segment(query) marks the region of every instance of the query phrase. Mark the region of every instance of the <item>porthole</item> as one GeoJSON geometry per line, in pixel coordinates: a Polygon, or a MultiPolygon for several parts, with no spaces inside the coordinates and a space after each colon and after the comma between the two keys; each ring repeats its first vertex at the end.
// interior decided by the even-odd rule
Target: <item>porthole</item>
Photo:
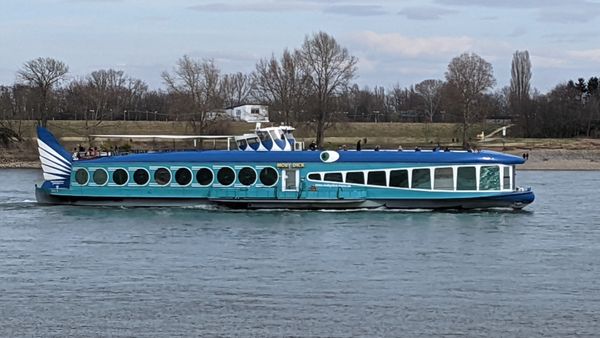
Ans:
{"type": "Polygon", "coordinates": [[[147,170],[145,169],[140,168],[140,169],[135,170],[133,177],[134,181],[137,185],[146,185],[149,181],[149,174],[147,170]]]}
{"type": "Polygon", "coordinates": [[[190,184],[192,180],[192,172],[187,168],[181,168],[176,171],[175,175],[175,179],[178,184],[182,186],[186,186],[190,184]]]}
{"type": "Polygon", "coordinates": [[[224,186],[228,186],[232,184],[235,180],[235,173],[232,168],[226,167],[222,167],[224,168],[220,168],[217,174],[217,179],[220,184],[224,186]]]}
{"type": "Polygon", "coordinates": [[[196,178],[197,181],[200,185],[205,186],[210,185],[212,182],[214,177],[213,173],[210,169],[206,168],[202,168],[197,171],[196,178]]]}
{"type": "Polygon", "coordinates": [[[96,169],[94,172],[93,176],[93,180],[96,185],[100,185],[101,186],[106,184],[108,180],[108,175],[105,169],[96,169]]]}
{"type": "Polygon", "coordinates": [[[270,167],[267,167],[262,169],[259,176],[260,178],[261,183],[266,186],[272,186],[276,184],[278,180],[278,174],[276,170],[270,167]]]}
{"type": "Polygon", "coordinates": [[[89,178],[89,174],[87,170],[85,169],[78,169],[75,173],[75,181],[80,185],[86,185],[88,182],[89,178]]]}
{"type": "Polygon", "coordinates": [[[128,172],[126,170],[122,169],[118,169],[114,171],[112,176],[113,180],[114,183],[118,185],[122,185],[126,184],[129,178],[128,172]]]}
{"type": "Polygon", "coordinates": [[[165,168],[158,168],[154,173],[154,178],[155,182],[159,185],[167,185],[171,180],[171,174],[169,170],[165,168]]]}
{"type": "Polygon", "coordinates": [[[256,174],[255,170],[249,167],[244,167],[239,171],[238,175],[238,179],[241,184],[248,186],[254,184],[256,181],[256,174]]]}
{"type": "Polygon", "coordinates": [[[322,162],[326,163],[330,163],[334,162],[338,160],[340,156],[339,153],[338,153],[334,151],[324,151],[320,154],[320,158],[322,162]]]}

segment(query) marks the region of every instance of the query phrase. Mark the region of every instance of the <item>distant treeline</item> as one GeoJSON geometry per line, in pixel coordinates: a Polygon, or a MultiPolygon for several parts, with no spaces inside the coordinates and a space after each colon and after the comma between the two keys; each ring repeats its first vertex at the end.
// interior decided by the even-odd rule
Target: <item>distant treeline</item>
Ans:
{"type": "Polygon", "coordinates": [[[165,90],[150,90],[144,80],[132,78],[120,70],[102,69],[80,77],[69,76],[69,67],[61,61],[50,58],[39,58],[25,62],[17,72],[17,82],[0,87],[0,128],[9,129],[11,120],[38,120],[43,126],[50,119],[89,121],[90,126],[109,120],[139,120],[188,121],[196,132],[208,132],[215,123],[212,112],[217,112],[226,107],[249,103],[269,105],[270,118],[272,122],[303,123],[313,126],[317,143],[322,144],[325,131],[334,123],[340,121],[375,122],[453,122],[463,124],[463,141],[472,136],[471,125],[489,120],[505,124],[514,124],[512,136],[533,137],[600,137],[600,93],[598,77],[560,83],[545,95],[530,87],[532,65],[527,51],[517,51],[513,56],[510,85],[492,92],[495,82],[492,65],[476,54],[466,53],[451,59],[443,79],[428,79],[408,87],[360,87],[353,83],[357,70],[357,59],[328,34],[321,32],[306,37],[301,47],[292,51],[284,50],[281,55],[259,60],[253,72],[224,74],[213,60],[183,56],[171,70],[162,73],[165,90]]]}

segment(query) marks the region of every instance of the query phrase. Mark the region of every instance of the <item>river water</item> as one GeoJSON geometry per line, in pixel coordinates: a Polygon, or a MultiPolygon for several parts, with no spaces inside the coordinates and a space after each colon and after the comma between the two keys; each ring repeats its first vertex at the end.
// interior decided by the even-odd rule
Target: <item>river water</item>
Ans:
{"type": "Polygon", "coordinates": [[[33,185],[42,181],[39,170],[0,170],[0,336],[134,336],[138,337],[197,336],[241,336],[345,337],[350,336],[423,337],[454,336],[533,337],[600,336],[600,172],[519,172],[518,183],[532,186],[537,195],[536,202],[520,212],[498,211],[476,212],[392,212],[388,211],[320,212],[227,211],[175,208],[136,209],[46,206],[34,204],[33,185]]]}

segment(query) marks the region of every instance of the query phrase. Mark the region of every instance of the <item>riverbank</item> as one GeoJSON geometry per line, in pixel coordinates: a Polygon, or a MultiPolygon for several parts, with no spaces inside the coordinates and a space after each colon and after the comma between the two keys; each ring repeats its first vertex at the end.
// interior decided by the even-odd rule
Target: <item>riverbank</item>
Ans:
{"type": "MultiPolygon", "coordinates": [[[[328,130],[324,145],[325,149],[337,149],[344,144],[352,150],[358,139],[363,140],[363,149],[368,150],[379,146],[383,149],[395,149],[400,145],[405,149],[412,149],[418,146],[422,149],[432,149],[438,142],[444,147],[448,146],[452,149],[461,149],[461,144],[458,139],[460,129],[458,125],[445,123],[424,124],[418,123],[349,123],[340,123],[328,130]]],[[[86,125],[84,121],[49,121],[49,128],[59,139],[66,149],[72,149],[79,146],[88,147],[96,146],[100,149],[111,149],[115,147],[140,150],[159,149],[163,150],[176,149],[191,149],[195,147],[191,140],[164,140],[156,139],[141,141],[135,141],[128,139],[109,139],[89,136],[95,134],[135,134],[154,135],[158,129],[164,134],[181,135],[191,135],[195,134],[187,122],[152,122],[118,121],[104,122],[93,127],[86,125]]],[[[526,152],[530,155],[528,161],[518,168],[525,170],[600,170],[600,139],[545,139],[497,138],[478,143],[473,140],[473,145],[480,149],[487,149],[506,152],[519,156],[526,152]]],[[[0,148],[0,168],[40,168],[35,137],[35,121],[20,121],[18,130],[24,141],[6,148],[0,148]]],[[[222,125],[220,130],[212,130],[213,133],[225,135],[240,135],[254,128],[253,124],[228,121],[222,125]]],[[[295,133],[298,140],[308,144],[313,140],[314,131],[308,125],[299,125],[295,133]]],[[[482,125],[473,128],[488,131],[498,126],[482,125]]],[[[227,147],[226,143],[216,143],[214,147],[222,149],[227,147]]],[[[213,149],[213,142],[206,142],[204,147],[213,149]]]]}
{"type": "MultiPolygon", "coordinates": [[[[600,170],[600,150],[585,150],[563,149],[533,149],[529,150],[511,150],[506,152],[519,156],[526,152],[529,154],[529,160],[523,165],[519,166],[519,170],[600,170]]],[[[40,163],[38,159],[32,158],[30,154],[13,154],[0,154],[0,168],[40,168],[40,163]]]]}

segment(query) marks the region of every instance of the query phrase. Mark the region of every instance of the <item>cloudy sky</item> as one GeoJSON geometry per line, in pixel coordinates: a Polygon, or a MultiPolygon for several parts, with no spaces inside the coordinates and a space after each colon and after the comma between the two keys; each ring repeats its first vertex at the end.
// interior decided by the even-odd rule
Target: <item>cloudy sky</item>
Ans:
{"type": "Polygon", "coordinates": [[[199,58],[214,58],[224,72],[250,72],[258,59],[299,47],[307,34],[323,30],[332,35],[354,55],[360,59],[357,83],[370,86],[379,85],[389,88],[395,84],[406,86],[431,78],[443,78],[448,62],[462,52],[475,52],[492,63],[499,88],[507,85],[510,78],[510,61],[515,50],[529,50],[533,66],[533,86],[544,92],[561,82],[582,77],[600,76],[600,0],[226,0],[3,0],[0,12],[0,85],[13,83],[17,71],[24,61],[41,56],[57,58],[69,64],[73,78],[101,68],[121,69],[132,76],[143,79],[154,89],[162,86],[160,72],[171,69],[179,57],[185,54],[199,58]]]}

